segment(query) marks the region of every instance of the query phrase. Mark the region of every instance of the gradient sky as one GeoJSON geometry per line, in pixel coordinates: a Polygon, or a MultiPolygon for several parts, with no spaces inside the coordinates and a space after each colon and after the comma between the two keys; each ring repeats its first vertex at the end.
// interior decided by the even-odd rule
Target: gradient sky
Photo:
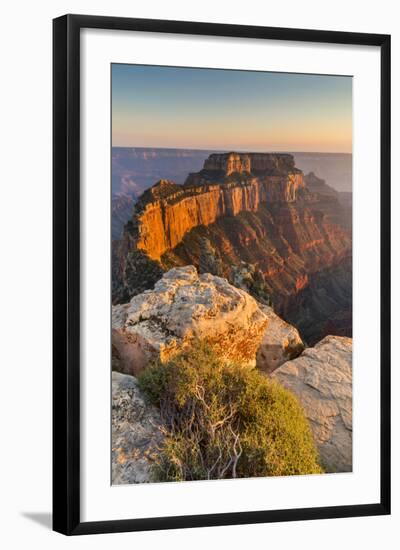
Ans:
{"type": "Polygon", "coordinates": [[[238,71],[112,64],[112,146],[155,147],[263,151],[291,151],[352,152],[352,77],[310,75],[245,71],[238,71]]]}

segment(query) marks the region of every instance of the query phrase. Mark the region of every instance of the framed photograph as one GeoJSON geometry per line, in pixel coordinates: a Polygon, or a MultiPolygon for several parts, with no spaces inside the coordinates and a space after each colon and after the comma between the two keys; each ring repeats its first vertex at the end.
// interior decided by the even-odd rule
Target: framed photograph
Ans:
{"type": "Polygon", "coordinates": [[[68,535],[390,514],[390,35],[73,15],[54,19],[54,480],[54,530],[68,535]]]}

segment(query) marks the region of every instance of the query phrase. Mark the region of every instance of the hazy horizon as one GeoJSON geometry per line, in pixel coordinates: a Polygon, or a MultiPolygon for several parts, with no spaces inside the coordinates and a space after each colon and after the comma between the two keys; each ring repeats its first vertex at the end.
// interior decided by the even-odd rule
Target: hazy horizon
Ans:
{"type": "Polygon", "coordinates": [[[302,150],[283,150],[261,149],[257,150],[253,149],[247,149],[247,150],[235,148],[229,149],[205,147],[198,148],[192,147],[163,147],[148,145],[117,145],[113,144],[111,148],[132,149],[159,149],[175,151],[173,150],[182,150],[200,152],[230,153],[230,152],[243,154],[255,152],[260,153],[277,153],[298,154],[337,155],[352,155],[352,151],[348,152],[336,151],[322,151],[312,150],[308,151],[302,150]]]}
{"type": "Polygon", "coordinates": [[[248,71],[112,64],[112,147],[157,148],[249,152],[256,151],[352,154],[352,78],[343,76],[313,75],[248,71]]]}

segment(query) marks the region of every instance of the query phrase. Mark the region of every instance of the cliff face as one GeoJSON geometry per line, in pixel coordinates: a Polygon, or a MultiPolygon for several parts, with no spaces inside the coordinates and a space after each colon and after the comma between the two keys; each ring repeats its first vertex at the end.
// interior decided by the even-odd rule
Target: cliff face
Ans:
{"type": "Polygon", "coordinates": [[[206,173],[209,171],[220,171],[228,176],[233,173],[256,173],[261,172],[265,175],[282,174],[286,174],[292,172],[298,173],[300,172],[295,166],[293,155],[278,153],[233,153],[211,154],[204,164],[203,172],[206,173]]]}
{"type": "Polygon", "coordinates": [[[251,164],[250,160],[249,155],[241,155],[236,153],[232,153],[228,155],[224,154],[213,154],[209,156],[206,160],[204,164],[204,170],[219,170],[223,171],[227,176],[234,172],[242,173],[243,172],[250,172],[251,168],[251,164]]]}
{"type": "MultiPolygon", "coordinates": [[[[301,329],[303,335],[310,344],[326,334],[326,323],[333,318],[334,334],[351,335],[351,235],[340,221],[343,216],[342,208],[334,193],[318,193],[318,187],[326,188],[317,181],[310,190],[303,175],[295,166],[291,155],[249,153],[245,154],[211,154],[200,172],[189,175],[184,186],[163,179],[143,194],[136,205],[132,219],[125,228],[124,235],[114,255],[115,303],[125,301],[142,289],[131,288],[126,275],[131,255],[140,253],[151,262],[151,273],[157,264],[164,270],[177,266],[193,265],[200,270],[223,276],[234,282],[236,268],[243,263],[256,267],[258,281],[244,286],[258,299],[266,294],[270,297],[276,311],[301,329]],[[342,330],[341,319],[345,320],[346,329],[342,330]],[[313,326],[317,318],[318,328],[313,326]]],[[[151,288],[155,281],[150,277],[147,288],[151,288]]],[[[142,280],[147,279],[144,270],[142,280]]]]}
{"type": "Polygon", "coordinates": [[[204,169],[198,174],[189,176],[185,186],[180,186],[167,180],[161,180],[149,190],[144,193],[136,206],[135,219],[130,245],[134,244],[136,248],[144,251],[151,259],[159,260],[166,251],[174,249],[191,229],[200,226],[208,226],[225,216],[235,216],[242,212],[257,212],[261,203],[273,203],[278,202],[289,203],[297,200],[299,191],[305,187],[303,175],[292,166],[293,158],[289,155],[242,155],[232,153],[211,155],[205,162],[204,169]],[[252,175],[251,170],[265,172],[258,177],[252,175]],[[237,175],[234,180],[228,178],[233,174],[237,175]],[[240,178],[245,171],[247,178],[240,178]],[[214,183],[217,179],[222,183],[214,183]]]}

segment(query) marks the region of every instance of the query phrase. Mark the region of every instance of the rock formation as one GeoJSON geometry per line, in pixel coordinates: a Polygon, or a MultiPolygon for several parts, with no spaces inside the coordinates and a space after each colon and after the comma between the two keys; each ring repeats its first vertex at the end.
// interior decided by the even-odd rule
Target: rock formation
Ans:
{"type": "MultiPolygon", "coordinates": [[[[324,326],[334,311],[338,322],[340,316],[346,319],[346,335],[350,335],[347,319],[351,319],[351,261],[351,235],[349,231],[349,210],[345,211],[334,194],[318,192],[315,188],[324,191],[327,186],[313,175],[309,176],[313,190],[309,189],[302,173],[294,165],[293,157],[286,154],[231,153],[210,155],[199,172],[189,175],[184,185],[178,185],[168,180],[161,180],[138,199],[132,218],[125,227],[124,235],[113,256],[113,303],[120,303],[154,284],[154,277],[146,277],[147,272],[154,272],[154,263],[145,268],[140,289],[130,283],[126,273],[129,254],[138,250],[151,262],[156,262],[164,271],[176,266],[193,265],[201,271],[211,256],[204,261],[205,241],[208,251],[213,251],[216,260],[214,273],[221,274],[233,283],[235,269],[242,262],[254,265],[264,278],[262,294],[270,296],[276,312],[301,328],[303,336],[310,345],[326,334],[324,326]],[[307,292],[307,308],[298,307],[307,292]],[[314,326],[312,319],[322,313],[324,317],[314,326]],[[323,289],[327,279],[331,287],[323,289]]],[[[255,290],[249,290],[259,301],[265,301],[255,290]]],[[[336,322],[332,331],[340,324],[336,322]]]]}
{"type": "Polygon", "coordinates": [[[231,152],[227,153],[211,154],[205,162],[204,167],[200,174],[204,174],[206,178],[209,172],[217,172],[217,177],[224,176],[228,176],[234,173],[243,173],[256,174],[261,173],[264,175],[285,175],[289,173],[301,173],[295,166],[293,155],[281,153],[239,153],[231,152]]]}
{"type": "Polygon", "coordinates": [[[151,469],[157,457],[159,446],[162,440],[161,424],[159,412],[155,407],[146,403],[139,389],[135,378],[113,371],[112,376],[112,484],[144,483],[152,481],[151,469]]]}
{"type": "Polygon", "coordinates": [[[147,291],[132,298],[128,304],[113,306],[112,317],[112,337],[114,353],[118,359],[120,371],[131,374],[139,373],[153,357],[164,361],[193,343],[197,339],[206,340],[222,357],[254,366],[256,361],[256,352],[261,342],[268,323],[268,318],[260,309],[256,301],[247,293],[230,285],[225,279],[207,274],[198,275],[196,269],[192,266],[173,269],[163,275],[162,279],[156,283],[153,291],[147,291]]]}
{"type": "Polygon", "coordinates": [[[288,389],[296,394],[304,408],[312,429],[315,441],[320,453],[321,459],[325,468],[329,472],[343,472],[352,471],[352,340],[348,338],[332,336],[327,336],[313,348],[308,348],[295,360],[286,362],[271,375],[288,389]]]}
{"type": "Polygon", "coordinates": [[[251,173],[251,163],[249,155],[246,154],[230,153],[228,154],[211,154],[204,164],[204,171],[219,171],[228,176],[235,172],[240,173],[244,172],[251,173]]]}
{"type": "Polygon", "coordinates": [[[297,329],[276,315],[271,307],[263,305],[259,307],[266,316],[268,320],[268,325],[257,353],[256,361],[257,367],[264,372],[268,373],[272,372],[285,362],[298,356],[304,349],[304,344],[297,329]]]}
{"type": "Polygon", "coordinates": [[[164,253],[175,248],[190,230],[199,226],[208,226],[225,216],[235,216],[242,212],[257,212],[261,203],[286,202],[292,202],[296,200],[298,189],[305,186],[301,175],[294,173],[290,173],[284,176],[270,176],[267,181],[253,178],[242,182],[238,185],[233,182],[221,184],[210,184],[206,182],[188,187],[183,187],[165,180],[161,180],[143,194],[135,206],[134,223],[131,227],[131,237],[129,245],[142,250],[152,259],[160,260],[164,253]]]}

